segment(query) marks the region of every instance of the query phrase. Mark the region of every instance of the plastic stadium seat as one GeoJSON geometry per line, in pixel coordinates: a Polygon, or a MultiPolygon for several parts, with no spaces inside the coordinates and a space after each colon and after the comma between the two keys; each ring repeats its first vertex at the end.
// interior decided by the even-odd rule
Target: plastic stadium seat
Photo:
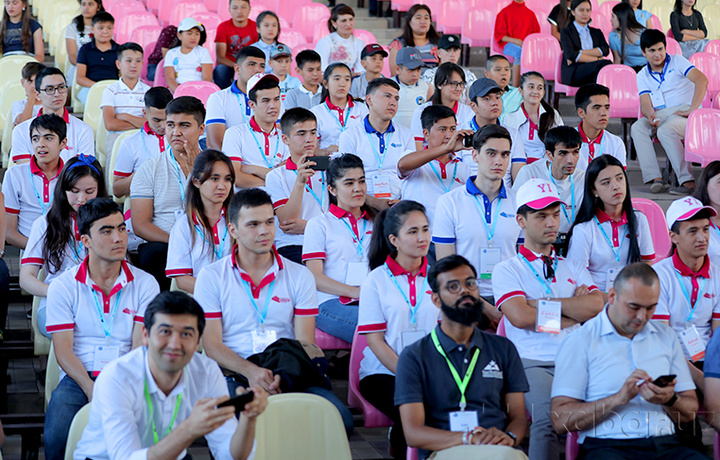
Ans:
{"type": "MultiPolygon", "coordinates": [[[[643,213],[648,220],[653,244],[655,250],[656,258],[652,263],[656,263],[668,256],[672,244],[669,236],[667,224],[663,209],[654,201],[644,198],[632,198],[632,204],[634,209],[643,213]]],[[[686,138],[686,146],[687,144],[687,136],[686,138]]]]}
{"type": "Polygon", "coordinates": [[[84,429],[88,425],[91,403],[88,403],[76,413],[71,422],[66,445],[65,460],[73,460],[75,450],[82,436],[84,429]]]}
{"type": "Polygon", "coordinates": [[[694,54],[690,58],[690,62],[698,68],[708,79],[708,85],[706,95],[703,101],[703,107],[711,107],[711,99],[715,99],[720,91],[720,57],[707,52],[699,52],[694,54]]]}
{"type": "MultiPolygon", "coordinates": [[[[207,8],[208,12],[218,13],[218,10],[221,8],[228,10],[229,8],[228,1],[224,0],[204,0],[203,2],[207,8]]],[[[253,2],[252,8],[254,9],[256,7],[256,3],[253,2]]]]}
{"type": "Polygon", "coordinates": [[[445,34],[460,34],[462,30],[464,16],[463,14],[467,7],[463,0],[443,0],[438,14],[438,29],[445,34]]]}
{"type": "Polygon", "coordinates": [[[95,135],[97,135],[98,125],[102,115],[102,111],[100,107],[100,103],[104,89],[110,85],[118,81],[119,80],[103,80],[96,82],[90,89],[86,101],[86,109],[84,113],[83,120],[86,123],[91,127],[95,135]]]}
{"type": "Polygon", "coordinates": [[[280,34],[279,41],[289,46],[295,55],[294,49],[301,44],[307,43],[308,41],[303,33],[297,30],[293,29],[282,29],[280,34]]]}
{"type": "Polygon", "coordinates": [[[164,71],[164,58],[158,63],[157,67],[154,80],[154,86],[162,86],[167,87],[167,84],[164,71]]]}
{"type": "MultiPolygon", "coordinates": [[[[220,7],[218,8],[217,13],[220,17],[223,22],[224,22],[231,19],[231,17],[227,3],[221,3],[220,7]]],[[[251,16],[252,14],[252,8],[251,10],[251,16]]]]}
{"type": "Polygon", "coordinates": [[[597,10],[593,9],[592,14],[592,21],[591,25],[596,28],[600,29],[605,37],[607,42],[610,32],[612,31],[611,16],[606,15],[598,8],[597,10]]]}
{"type": "Polygon", "coordinates": [[[58,68],[66,75],[69,65],[69,60],[67,48],[65,40],[65,29],[63,32],[57,36],[54,58],[54,66],[58,68]]]}
{"type": "Polygon", "coordinates": [[[159,14],[159,10],[162,0],[146,0],[146,6],[148,10],[152,13],[157,16],[159,14]]]}
{"type": "Polygon", "coordinates": [[[303,6],[310,5],[316,5],[325,6],[320,4],[315,3],[310,0],[269,0],[268,3],[272,6],[275,1],[278,6],[270,9],[276,12],[280,17],[285,19],[291,24],[293,23],[297,10],[303,6]]]}
{"type": "Polygon", "coordinates": [[[709,42],[706,47],[705,52],[713,54],[719,57],[720,57],[720,40],[715,39],[710,41],[709,42]]]}
{"type": "Polygon", "coordinates": [[[391,9],[395,11],[404,12],[408,11],[409,9],[415,2],[414,0],[391,0],[391,9]]]}
{"type": "Polygon", "coordinates": [[[351,345],[343,340],[333,336],[317,328],[315,330],[315,341],[317,346],[324,350],[351,350],[351,345]]]}
{"type": "Polygon", "coordinates": [[[196,0],[183,0],[175,4],[170,16],[170,24],[179,24],[184,18],[191,17],[196,13],[207,12],[207,8],[204,3],[196,0]]]}
{"type": "Polygon", "coordinates": [[[720,23],[720,5],[716,4],[707,4],[701,11],[706,23],[706,26],[708,30],[707,38],[712,40],[720,38],[718,35],[720,23]]]}
{"type": "Polygon", "coordinates": [[[217,62],[217,55],[216,57],[217,52],[215,43],[215,39],[217,31],[217,28],[208,30],[207,35],[207,39],[203,45],[204,48],[207,49],[210,54],[214,67],[217,62]]]}
{"type": "Polygon", "coordinates": [[[651,15],[651,24],[652,28],[659,30],[664,31],[662,24],[662,21],[655,15],[651,15]]]}
{"type": "Polygon", "coordinates": [[[361,396],[359,389],[359,373],[360,363],[363,358],[365,348],[367,347],[367,337],[363,334],[358,334],[356,328],[352,344],[350,359],[350,365],[348,395],[348,404],[353,407],[362,411],[364,415],[364,425],[366,428],[391,426],[393,422],[361,396]]]}
{"type": "Polygon", "coordinates": [[[324,27],[325,24],[330,16],[330,11],[326,5],[315,3],[302,5],[296,10],[292,22],[293,29],[300,31],[305,37],[308,42],[313,40],[316,27],[324,27]]]}
{"type": "Polygon", "coordinates": [[[144,49],[145,51],[143,55],[143,67],[141,73],[141,80],[150,86],[154,86],[154,82],[147,79],[147,75],[149,58],[156,45],[155,40],[147,45],[144,49]]]}
{"type": "Polygon", "coordinates": [[[493,37],[494,18],[490,10],[486,8],[477,7],[469,9],[465,14],[461,34],[461,43],[469,45],[471,47],[485,47],[489,48],[493,37]]]}
{"type": "Polygon", "coordinates": [[[712,105],[711,108],[716,109],[720,109],[720,98],[716,98],[712,101],[712,105]]]}
{"type": "MultiPolygon", "coordinates": [[[[25,64],[29,62],[38,62],[34,57],[26,55],[10,55],[0,58],[0,88],[1,88],[10,81],[21,79],[21,71],[25,64]]],[[[24,99],[24,92],[22,96],[24,99]]]]}
{"type": "Polygon", "coordinates": [[[606,16],[606,17],[611,18],[612,12],[612,8],[616,5],[620,3],[619,1],[615,0],[607,0],[600,4],[599,8],[599,12],[606,16]]]}
{"type": "Polygon", "coordinates": [[[362,41],[366,44],[378,43],[377,39],[373,33],[367,30],[361,29],[354,29],[354,36],[362,41]]]}
{"type": "Polygon", "coordinates": [[[182,96],[193,96],[201,100],[205,105],[209,96],[215,92],[220,91],[220,88],[212,82],[204,81],[190,81],[179,85],[175,91],[174,96],[176,98],[182,96]]]}
{"type": "Polygon", "coordinates": [[[669,54],[678,55],[682,55],[682,51],[679,44],[675,39],[668,37],[666,37],[667,46],[666,47],[666,52],[669,54]]]}
{"type": "Polygon", "coordinates": [[[155,43],[158,39],[162,29],[159,25],[149,25],[147,26],[141,26],[133,29],[130,36],[129,41],[134,42],[142,46],[145,54],[150,55],[154,49],[150,49],[148,45],[155,43]]]}
{"type": "Polygon", "coordinates": [[[670,15],[673,11],[673,7],[671,3],[667,2],[658,2],[653,5],[650,9],[651,13],[659,18],[661,22],[662,26],[662,30],[666,31],[670,29],[670,15]]]}
{"type": "Polygon", "coordinates": [[[54,57],[57,52],[56,46],[58,42],[58,38],[61,34],[64,37],[66,28],[68,25],[76,15],[72,12],[61,12],[52,21],[50,26],[47,31],[44,31],[45,39],[48,43],[49,54],[54,57]]]}
{"type": "Polygon", "coordinates": [[[136,12],[147,12],[146,7],[140,1],[134,0],[120,0],[113,3],[109,8],[108,12],[113,15],[116,21],[128,14],[136,12]]]}
{"type": "Polygon", "coordinates": [[[320,25],[315,29],[312,42],[316,44],[320,39],[330,34],[329,30],[328,29],[325,25],[320,25]]]}
{"type": "Polygon", "coordinates": [[[416,448],[408,447],[407,449],[406,456],[406,460],[419,460],[418,451],[416,448]]]}
{"type": "Polygon", "coordinates": [[[45,395],[44,408],[46,412],[52,393],[59,383],[60,369],[57,359],[54,352],[54,348],[51,343],[50,349],[48,355],[46,367],[45,390],[45,395]]]}
{"type": "Polygon", "coordinates": [[[271,10],[271,7],[267,4],[265,3],[253,2],[251,11],[248,18],[256,22],[257,22],[257,16],[264,11],[271,10]]]}
{"type": "Polygon", "coordinates": [[[113,189],[114,177],[115,177],[113,173],[117,158],[120,144],[121,144],[122,140],[140,131],[137,129],[132,129],[124,132],[117,137],[115,143],[113,144],[113,148],[107,163],[106,174],[106,180],[108,192],[117,203],[123,204],[126,196],[120,197],[115,196],[112,191],[113,189]]]}
{"type": "Polygon", "coordinates": [[[575,460],[579,452],[578,436],[577,432],[572,431],[567,433],[566,440],[566,460],[575,460]]]}
{"type": "Polygon", "coordinates": [[[438,14],[440,10],[441,6],[441,2],[446,0],[420,0],[415,3],[422,4],[428,6],[431,11],[431,17],[432,21],[437,23],[438,19],[438,14]]]}
{"type": "Polygon", "coordinates": [[[578,88],[563,84],[561,81],[561,67],[563,56],[561,52],[556,60],[555,70],[554,89],[554,106],[558,107],[557,106],[557,102],[559,101],[559,95],[562,93],[569,97],[574,97],[577,92],[578,88]]]}
{"type": "Polygon", "coordinates": [[[115,25],[114,34],[117,43],[123,43],[128,42],[134,30],[143,26],[151,26],[160,27],[157,18],[152,14],[146,11],[141,13],[140,11],[130,13],[117,20],[115,25]]]}
{"type": "MultiPolygon", "coordinates": [[[[20,81],[19,76],[17,79],[9,81],[4,85],[0,94],[0,127],[4,128],[7,115],[11,112],[12,104],[16,101],[26,99],[24,89],[20,81]]],[[[0,130],[0,137],[4,131],[0,130]]]]}
{"type": "Polygon", "coordinates": [[[0,144],[0,152],[2,156],[2,166],[6,169],[13,165],[10,161],[9,153],[11,145],[13,124],[11,118],[11,111],[9,108],[6,113],[6,117],[2,137],[2,141],[0,144]]]}
{"type": "MultiPolygon", "coordinates": [[[[78,3],[73,3],[58,1],[53,2],[48,2],[44,8],[40,11],[38,16],[39,18],[38,22],[42,24],[51,24],[53,19],[61,13],[66,12],[71,12],[76,15],[80,14],[80,9],[78,3]]],[[[44,36],[44,40],[48,38],[44,36]]],[[[48,33],[44,31],[43,34],[48,33]]]]}
{"type": "Polygon", "coordinates": [[[521,72],[524,73],[531,70],[538,72],[544,76],[546,80],[551,81],[555,80],[555,64],[558,58],[562,53],[557,39],[551,35],[547,34],[538,33],[528,35],[524,41],[521,62],[521,72]]]}
{"type": "Polygon", "coordinates": [[[700,163],[703,168],[713,161],[720,160],[720,110],[703,108],[693,111],[688,118],[685,139],[685,157],[686,161],[700,163]]]}
{"type": "Polygon", "coordinates": [[[602,68],[598,74],[597,83],[605,86],[610,89],[610,112],[609,116],[612,118],[636,118],[637,116],[640,103],[636,80],[636,73],[630,66],[611,64],[602,68]]]}
{"type": "MultiPolygon", "coordinates": [[[[218,26],[222,21],[219,15],[215,12],[209,9],[206,11],[201,11],[190,15],[203,25],[208,33],[211,31],[216,31],[218,26]]],[[[252,6],[255,8],[255,5],[252,6]]],[[[214,48],[214,42],[213,45],[214,48]]]]}

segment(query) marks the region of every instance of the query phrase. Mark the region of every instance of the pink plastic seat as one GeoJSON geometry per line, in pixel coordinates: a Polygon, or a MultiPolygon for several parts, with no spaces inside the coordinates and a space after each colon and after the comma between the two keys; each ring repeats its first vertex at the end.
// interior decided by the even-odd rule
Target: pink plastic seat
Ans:
{"type": "Polygon", "coordinates": [[[395,11],[404,12],[408,11],[409,9],[416,2],[413,0],[391,0],[391,9],[395,11]]]}
{"type": "Polygon", "coordinates": [[[315,337],[316,345],[323,350],[350,350],[352,345],[348,343],[321,330],[316,328],[315,333],[315,337]]]}
{"type": "Polygon", "coordinates": [[[703,107],[711,107],[711,100],[715,99],[720,91],[720,57],[707,52],[699,52],[692,55],[689,61],[698,68],[708,79],[708,85],[706,95],[703,101],[703,107]]]}
{"type": "Polygon", "coordinates": [[[146,0],[146,6],[148,10],[149,11],[157,16],[159,12],[159,10],[162,0],[146,0]]]}
{"type": "Polygon", "coordinates": [[[329,30],[328,29],[325,25],[320,25],[315,29],[312,42],[316,44],[321,39],[330,34],[329,30]]]}
{"type": "Polygon", "coordinates": [[[612,31],[611,16],[603,13],[599,8],[597,9],[593,8],[592,15],[592,21],[591,25],[596,28],[600,29],[607,40],[611,31],[612,31]]]}
{"type": "Polygon", "coordinates": [[[715,39],[717,40],[710,40],[707,45],[705,49],[705,52],[713,54],[719,57],[720,57],[720,40],[715,39]]]}
{"type": "MultiPolygon", "coordinates": [[[[295,18],[296,13],[299,8],[306,5],[318,5],[317,3],[313,3],[312,0],[274,0],[277,1],[277,7],[271,9],[275,11],[280,17],[285,19],[288,23],[292,24],[295,18]]],[[[273,0],[270,0],[270,5],[272,5],[273,0]]]]}
{"type": "Polygon", "coordinates": [[[550,81],[555,80],[555,64],[561,52],[558,41],[552,35],[539,33],[540,34],[531,34],[527,36],[523,43],[521,61],[521,72],[534,71],[538,72],[543,75],[545,79],[550,81]]]}
{"type": "Polygon", "coordinates": [[[249,15],[249,19],[250,19],[257,22],[257,16],[264,11],[271,10],[271,7],[266,3],[253,2],[251,11],[249,15]]]}
{"type": "Polygon", "coordinates": [[[348,404],[353,407],[362,411],[364,415],[364,425],[366,428],[377,427],[385,427],[393,425],[392,421],[363,398],[359,390],[359,373],[360,363],[363,358],[363,353],[367,346],[367,340],[365,334],[358,334],[356,329],[353,340],[351,349],[348,394],[348,404]]]}
{"type": "Polygon", "coordinates": [[[503,318],[499,321],[498,326],[496,331],[496,335],[503,337],[508,337],[506,336],[505,319],[503,318]]]}
{"type": "Polygon", "coordinates": [[[427,5],[431,11],[431,18],[433,22],[438,22],[438,13],[441,7],[441,3],[446,0],[419,0],[414,3],[427,5]]]}
{"type": "Polygon", "coordinates": [[[655,15],[651,15],[651,24],[652,28],[658,30],[663,31],[663,27],[660,18],[655,15]]]}
{"type": "Polygon", "coordinates": [[[599,12],[609,18],[611,18],[612,12],[612,8],[621,2],[614,0],[608,0],[599,5],[599,12]]]}
{"type": "Polygon", "coordinates": [[[147,26],[136,27],[131,33],[129,41],[136,43],[143,47],[144,54],[148,55],[152,53],[153,49],[148,46],[150,44],[157,41],[162,29],[159,25],[151,25],[147,26]]]}
{"type": "Polygon", "coordinates": [[[612,118],[636,118],[637,116],[640,103],[636,80],[636,73],[630,66],[612,64],[604,67],[600,70],[597,79],[597,83],[605,86],[610,89],[610,112],[609,116],[612,118]]]}
{"type": "Polygon", "coordinates": [[[140,1],[134,0],[118,0],[109,7],[108,11],[115,19],[117,21],[124,16],[130,13],[137,12],[145,12],[147,11],[144,5],[140,1]]]}
{"type": "Polygon", "coordinates": [[[167,87],[167,82],[165,77],[164,66],[164,58],[158,64],[156,70],[154,79],[153,86],[160,86],[167,87]]]}
{"type": "Polygon", "coordinates": [[[408,447],[407,449],[406,456],[406,460],[419,460],[418,451],[416,448],[408,447]]]}
{"type": "Polygon", "coordinates": [[[694,110],[689,117],[686,128],[685,143],[685,160],[699,163],[704,167],[712,161],[720,160],[720,110],[708,108],[694,110]]]}
{"type": "MultiPolygon", "coordinates": [[[[227,3],[221,3],[217,11],[216,10],[217,14],[221,17],[222,22],[224,22],[231,19],[231,17],[227,3]]],[[[252,15],[252,11],[251,9],[251,13],[252,15]]]]}
{"type": "MultiPolygon", "coordinates": [[[[503,50],[505,44],[499,45],[494,37],[495,24],[497,16],[497,11],[496,15],[493,19],[493,23],[492,27],[489,31],[490,39],[490,55],[494,55],[499,54],[504,55],[503,50]]],[[[509,56],[505,56],[511,64],[514,64],[514,58],[509,56]]]]}
{"type": "Polygon", "coordinates": [[[330,16],[330,12],[327,5],[316,3],[302,5],[296,10],[292,22],[293,29],[300,31],[306,37],[306,41],[310,41],[314,38],[315,28],[324,26],[330,16]]]}
{"type": "Polygon", "coordinates": [[[716,109],[720,109],[720,97],[716,98],[712,101],[712,107],[710,108],[716,109]]]}
{"type": "MultiPolygon", "coordinates": [[[[655,202],[649,199],[643,198],[632,198],[632,204],[634,209],[644,214],[648,221],[654,248],[655,249],[656,259],[651,262],[656,263],[668,256],[672,244],[668,232],[668,228],[663,209],[655,202]]],[[[686,146],[687,144],[687,136],[686,138],[686,146]]]]}
{"type": "Polygon", "coordinates": [[[145,26],[152,26],[159,27],[157,18],[152,14],[146,11],[142,12],[132,12],[116,20],[114,31],[115,40],[119,43],[124,43],[128,41],[135,29],[145,26]]]}
{"type": "MultiPolygon", "coordinates": [[[[206,30],[208,34],[212,31],[216,31],[219,25],[222,21],[219,15],[211,10],[208,9],[208,11],[200,11],[192,14],[191,16],[203,25],[206,30]]],[[[210,41],[209,38],[208,36],[208,41],[210,41]]]]}
{"type": "Polygon", "coordinates": [[[564,94],[569,97],[574,97],[577,92],[578,88],[563,84],[561,81],[561,68],[563,56],[561,52],[556,59],[555,71],[554,88],[555,98],[557,99],[560,93],[564,94]]]}
{"type": "Polygon", "coordinates": [[[464,17],[464,13],[467,8],[466,3],[462,0],[443,0],[441,3],[438,15],[438,29],[445,34],[461,34],[464,17]]]}
{"type": "Polygon", "coordinates": [[[193,96],[201,100],[205,106],[210,95],[221,90],[218,86],[211,82],[205,81],[190,81],[179,85],[175,91],[174,96],[176,98],[182,96],[193,96]]]}
{"type": "Polygon", "coordinates": [[[471,47],[485,47],[489,48],[493,37],[494,19],[490,10],[486,8],[475,7],[468,10],[465,14],[461,34],[461,43],[469,45],[471,47]]]}
{"type": "Polygon", "coordinates": [[[579,450],[578,437],[579,439],[578,433],[574,431],[567,433],[566,440],[566,460],[574,460],[578,457],[579,450]]]}
{"type": "Polygon", "coordinates": [[[670,37],[666,37],[667,47],[666,45],[666,50],[668,54],[677,55],[682,55],[682,51],[678,42],[674,39],[670,37]]]}
{"type": "Polygon", "coordinates": [[[366,45],[368,44],[379,43],[373,33],[367,30],[361,29],[354,29],[353,35],[358,39],[362,40],[366,45]]]}
{"type": "Polygon", "coordinates": [[[143,60],[143,68],[141,72],[141,80],[145,83],[151,86],[154,86],[154,81],[150,81],[147,77],[148,66],[149,58],[156,45],[156,41],[148,43],[146,47],[144,47],[143,60]]]}
{"type": "Polygon", "coordinates": [[[207,39],[203,45],[204,48],[207,49],[210,54],[214,66],[217,62],[215,39],[217,31],[217,27],[213,29],[208,29],[207,34],[207,39]]]}
{"type": "MultiPolygon", "coordinates": [[[[209,12],[217,13],[219,9],[223,8],[229,10],[228,1],[224,0],[204,0],[203,2],[209,12]]],[[[253,8],[255,7],[255,3],[253,3],[253,8]]]]}
{"type": "Polygon", "coordinates": [[[194,14],[208,11],[204,3],[196,0],[183,0],[175,4],[170,16],[170,24],[178,24],[185,18],[194,16],[194,14]]]}
{"type": "Polygon", "coordinates": [[[279,41],[287,45],[293,50],[293,55],[297,55],[294,50],[298,45],[303,44],[308,42],[305,36],[302,32],[292,29],[282,29],[280,34],[279,41]]]}

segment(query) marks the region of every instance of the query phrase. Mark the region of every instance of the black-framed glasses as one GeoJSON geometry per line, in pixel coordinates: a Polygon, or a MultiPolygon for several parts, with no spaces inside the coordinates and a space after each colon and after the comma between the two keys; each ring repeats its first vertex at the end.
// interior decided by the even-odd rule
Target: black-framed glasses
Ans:
{"type": "Polygon", "coordinates": [[[454,90],[461,89],[465,88],[466,84],[465,82],[461,81],[459,82],[455,81],[451,81],[447,83],[447,84],[451,86],[454,90]]]}
{"type": "MultiPolygon", "coordinates": [[[[445,285],[445,289],[449,292],[453,294],[457,294],[461,292],[462,288],[462,282],[455,280],[449,282],[445,285]]],[[[465,288],[471,291],[477,290],[478,288],[477,280],[473,278],[468,278],[464,283],[465,288]]]]}
{"type": "Polygon", "coordinates": [[[60,94],[65,94],[68,90],[68,86],[66,85],[59,85],[55,87],[51,86],[44,88],[40,89],[40,92],[43,92],[49,96],[53,96],[57,91],[60,94]]]}

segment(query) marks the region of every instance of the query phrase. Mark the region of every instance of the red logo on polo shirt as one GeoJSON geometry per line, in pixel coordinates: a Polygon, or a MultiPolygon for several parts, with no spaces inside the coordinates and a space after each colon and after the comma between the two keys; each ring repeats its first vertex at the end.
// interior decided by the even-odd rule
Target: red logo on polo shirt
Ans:
{"type": "Polygon", "coordinates": [[[567,281],[571,284],[576,284],[575,281],[570,278],[569,277],[567,281]]]}
{"type": "Polygon", "coordinates": [[[286,303],[291,302],[291,299],[287,298],[281,298],[277,296],[273,296],[272,299],[274,302],[281,303],[286,303]]]}
{"type": "Polygon", "coordinates": [[[137,312],[136,310],[131,310],[128,308],[126,308],[122,310],[122,312],[131,316],[134,317],[137,312]]]}
{"type": "Polygon", "coordinates": [[[716,294],[704,293],[703,297],[710,299],[714,298],[716,294]]]}
{"type": "Polygon", "coordinates": [[[427,289],[426,294],[431,295],[432,295],[432,291],[430,290],[428,290],[427,289]]]}

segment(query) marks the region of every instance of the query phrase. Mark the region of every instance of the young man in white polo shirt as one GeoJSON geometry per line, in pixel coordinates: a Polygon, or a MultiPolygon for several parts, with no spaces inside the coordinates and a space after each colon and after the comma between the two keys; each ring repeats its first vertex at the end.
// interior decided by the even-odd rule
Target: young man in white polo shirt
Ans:
{"type": "Polygon", "coordinates": [[[369,83],[365,100],[368,107],[368,114],[361,123],[341,133],[339,140],[338,152],[342,153],[351,152],[363,159],[367,183],[367,203],[374,208],[382,209],[401,198],[401,184],[398,175],[397,162],[403,154],[414,147],[413,137],[409,129],[392,121],[398,109],[399,87],[395,81],[387,78],[378,78],[369,83]]]}
{"type": "Polygon", "coordinates": [[[605,154],[615,157],[626,167],[627,163],[626,146],[622,139],[606,130],[609,118],[610,105],[608,88],[599,84],[588,84],[579,88],[575,96],[575,105],[577,113],[581,120],[578,129],[582,139],[582,145],[580,151],[580,157],[577,168],[585,171],[589,163],[595,158],[605,154]]]}
{"type": "Polygon", "coordinates": [[[264,52],[253,46],[247,46],[240,49],[237,55],[235,67],[235,72],[238,78],[227,88],[210,95],[207,101],[207,115],[205,121],[207,128],[207,148],[220,150],[223,144],[223,138],[226,130],[235,126],[239,126],[247,123],[252,115],[252,110],[249,104],[248,91],[246,87],[248,80],[257,73],[265,73],[266,58],[264,52]]]}
{"type": "Polygon", "coordinates": [[[522,359],[530,389],[526,396],[526,404],[532,415],[530,434],[529,458],[558,459],[562,450],[560,440],[554,430],[549,417],[551,388],[555,366],[555,355],[563,338],[602,310],[603,295],[592,283],[591,275],[585,267],[558,256],[553,247],[560,226],[562,202],[553,183],[540,179],[531,179],[520,187],[516,196],[517,221],[525,234],[524,244],[520,246],[518,255],[502,262],[495,267],[492,278],[493,291],[497,308],[501,310],[507,337],[514,343],[522,359]]]}
{"type": "MultiPolygon", "coordinates": [[[[238,242],[231,254],[206,267],[200,272],[195,286],[194,297],[204,309],[207,323],[203,344],[208,356],[216,361],[225,371],[231,394],[242,383],[248,382],[251,387],[260,386],[271,394],[292,391],[291,383],[272,371],[255,364],[266,349],[280,339],[294,339],[314,344],[315,336],[315,317],[318,313],[315,282],[312,274],[308,269],[281,256],[274,250],[275,222],[271,198],[265,191],[255,188],[240,191],[232,198],[228,210],[228,226],[231,236],[238,242]]],[[[352,414],[326,387],[312,386],[301,391],[317,394],[331,401],[339,409],[347,431],[352,431],[352,414]]]]}
{"type": "Polygon", "coordinates": [[[122,140],[118,148],[118,153],[114,169],[113,194],[119,198],[129,194],[133,175],[146,160],[156,157],[166,149],[165,137],[165,124],[166,118],[165,109],[173,98],[172,93],[166,87],[152,87],[144,95],[145,106],[142,111],[146,121],[138,133],[132,135],[122,140]]]}
{"type": "Polygon", "coordinates": [[[122,211],[118,204],[107,198],[95,198],[80,207],[78,213],[78,229],[81,235],[81,241],[88,254],[83,263],[65,272],[54,280],[48,288],[47,329],[53,336],[54,351],[61,369],[60,382],[52,394],[45,421],[45,457],[54,460],[63,460],[69,425],[68,421],[91,399],[94,384],[93,380],[102,370],[104,365],[140,344],[144,312],[149,303],[159,292],[158,285],[150,275],[128,264],[125,260],[128,236],[122,211]]]}
{"type": "Polygon", "coordinates": [[[515,206],[504,185],[503,178],[510,162],[511,138],[506,129],[497,125],[486,125],[473,136],[473,157],[476,161],[478,172],[476,176],[471,176],[464,186],[443,195],[437,200],[437,211],[433,223],[432,238],[438,260],[452,254],[459,254],[468,259],[472,265],[479,269],[478,286],[484,309],[483,314],[496,325],[503,317],[494,306],[492,279],[495,266],[502,261],[512,257],[516,254],[516,246],[520,230],[515,218],[515,206]]]}
{"type": "Polygon", "coordinates": [[[2,186],[2,190],[5,197],[6,228],[4,237],[9,244],[24,250],[34,221],[49,211],[58,177],[64,165],[61,154],[66,145],[66,124],[58,115],[50,114],[34,118],[31,123],[30,131],[34,153],[29,163],[10,168],[6,172],[2,186]]]}
{"type": "Polygon", "coordinates": [[[34,117],[19,124],[13,128],[12,135],[11,160],[16,163],[23,163],[29,161],[33,151],[30,136],[30,125],[35,117],[44,114],[54,114],[63,118],[67,126],[67,143],[61,156],[66,159],[79,154],[94,155],[95,151],[94,145],[95,141],[93,132],[90,126],[75,117],[70,115],[65,107],[68,88],[64,75],[59,69],[52,67],[46,67],[39,72],[35,80],[35,87],[38,97],[42,103],[42,108],[34,117]]]}
{"type": "Polygon", "coordinates": [[[281,109],[281,94],[278,77],[273,74],[257,73],[251,77],[247,83],[249,106],[252,110],[253,114],[246,123],[231,127],[226,131],[222,143],[222,150],[233,162],[236,178],[236,186],[240,188],[263,187],[267,173],[277,167],[288,157],[287,146],[281,141],[281,132],[278,126],[277,122],[281,109]]]}
{"type": "Polygon", "coordinates": [[[182,292],[163,292],[150,302],[144,315],[141,346],[107,365],[95,383],[88,424],[78,444],[73,458],[77,460],[93,459],[122,460],[139,457],[184,458],[190,445],[199,437],[205,436],[214,459],[243,460],[249,458],[253,449],[256,418],[267,407],[267,393],[260,387],[252,387],[253,399],[243,407],[238,423],[233,406],[218,409],[218,405],[229,399],[227,385],[220,369],[214,361],[196,352],[205,326],[204,312],[195,300],[182,292]]]}
{"type": "Polygon", "coordinates": [[[317,147],[317,121],[313,112],[299,107],[287,111],[281,119],[282,141],[288,148],[290,155],[284,165],[274,169],[268,173],[266,188],[272,199],[276,216],[277,226],[275,243],[279,254],[297,263],[302,263],[302,255],[303,237],[307,221],[314,217],[319,216],[329,208],[325,171],[316,171],[312,168],[317,164],[306,158],[313,155],[317,147]]]}
{"type": "Polygon", "coordinates": [[[688,116],[701,105],[706,93],[708,80],[706,76],[681,55],[669,55],[666,51],[666,37],[660,30],[648,29],[643,32],[640,39],[640,47],[649,64],[636,75],[643,117],[632,125],[631,132],[645,183],[651,182],[651,193],[667,192],[668,186],[663,183],[652,140],[655,133],[672,165],[680,186],[671,190],[673,194],[687,195],[694,191],[695,184],[690,165],[684,158],[683,143],[688,116]]]}
{"type": "Polygon", "coordinates": [[[169,289],[170,281],[165,275],[165,271],[169,234],[177,218],[183,215],[185,203],[185,189],[194,164],[195,158],[200,151],[198,140],[204,129],[205,110],[201,100],[191,96],[181,96],[171,101],[166,108],[166,139],[168,147],[162,154],[147,161],[140,167],[133,179],[130,192],[131,204],[131,216],[134,233],[147,242],[138,246],[139,266],[154,276],[163,290],[169,289]]]}

